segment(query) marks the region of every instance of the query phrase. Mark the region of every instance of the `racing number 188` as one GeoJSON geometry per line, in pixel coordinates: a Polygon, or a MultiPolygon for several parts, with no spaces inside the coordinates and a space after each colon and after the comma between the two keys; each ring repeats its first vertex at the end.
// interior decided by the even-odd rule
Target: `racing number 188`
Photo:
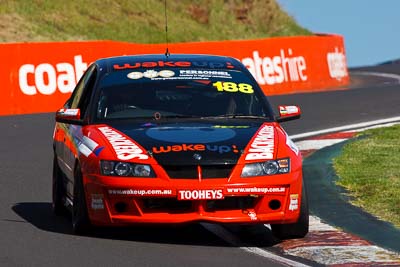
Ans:
{"type": "Polygon", "coordinates": [[[230,92],[238,92],[238,91],[242,93],[253,93],[254,91],[251,85],[250,84],[242,83],[236,84],[238,83],[230,82],[219,82],[221,81],[213,83],[213,86],[217,88],[217,90],[223,92],[223,91],[230,92]]]}

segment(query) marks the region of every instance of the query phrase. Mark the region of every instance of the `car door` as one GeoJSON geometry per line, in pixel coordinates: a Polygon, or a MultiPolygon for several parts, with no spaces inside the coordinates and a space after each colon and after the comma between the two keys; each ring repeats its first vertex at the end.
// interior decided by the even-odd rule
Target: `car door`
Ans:
{"type": "MultiPolygon", "coordinates": [[[[77,159],[78,159],[78,147],[83,138],[82,129],[83,125],[64,123],[59,123],[57,136],[63,140],[61,150],[57,152],[60,157],[59,164],[67,179],[66,184],[67,194],[71,197],[73,191],[74,171],[77,159]]],[[[95,82],[97,77],[97,69],[95,65],[92,65],[85,73],[80,80],[65,107],[65,108],[76,109],[80,109],[81,119],[84,120],[88,115],[90,100],[95,82]]]]}

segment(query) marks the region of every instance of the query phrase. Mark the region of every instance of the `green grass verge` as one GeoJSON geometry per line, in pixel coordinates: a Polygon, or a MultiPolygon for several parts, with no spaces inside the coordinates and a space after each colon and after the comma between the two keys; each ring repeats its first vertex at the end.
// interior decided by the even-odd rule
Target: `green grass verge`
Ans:
{"type": "Polygon", "coordinates": [[[360,138],[345,145],[343,152],[340,156],[334,159],[334,167],[339,177],[337,184],[346,188],[352,198],[353,204],[362,208],[368,212],[386,221],[393,223],[396,227],[400,227],[400,125],[391,127],[368,130],[360,134],[360,138]]]}
{"type": "MultiPolygon", "coordinates": [[[[115,40],[142,43],[165,43],[165,28],[164,1],[160,0],[90,0],[86,1],[76,0],[2,0],[0,6],[0,42],[49,41],[84,40],[115,40]]],[[[293,18],[288,15],[282,10],[275,0],[257,0],[253,1],[243,0],[183,0],[177,1],[167,0],[169,41],[175,42],[263,38],[274,36],[309,35],[309,31],[297,25],[293,18]]]]}

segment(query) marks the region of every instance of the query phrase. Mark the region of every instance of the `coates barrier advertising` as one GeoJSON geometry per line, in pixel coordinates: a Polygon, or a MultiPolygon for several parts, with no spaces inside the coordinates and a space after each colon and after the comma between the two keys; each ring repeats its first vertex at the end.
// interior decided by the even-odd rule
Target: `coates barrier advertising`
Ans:
{"type": "MultiPolygon", "coordinates": [[[[0,55],[3,62],[0,67],[0,79],[2,86],[2,96],[0,100],[0,115],[21,114],[47,112],[53,112],[62,106],[73,90],[76,83],[90,64],[98,58],[125,55],[141,54],[164,53],[166,46],[162,44],[142,44],[105,41],[90,41],[86,42],[17,43],[0,44],[0,55]]],[[[266,95],[284,94],[313,91],[346,85],[349,80],[347,69],[343,37],[335,35],[317,35],[311,36],[272,38],[253,40],[224,41],[212,42],[182,43],[169,44],[170,53],[188,53],[226,55],[239,59],[250,71],[261,86],[266,95]]]]}

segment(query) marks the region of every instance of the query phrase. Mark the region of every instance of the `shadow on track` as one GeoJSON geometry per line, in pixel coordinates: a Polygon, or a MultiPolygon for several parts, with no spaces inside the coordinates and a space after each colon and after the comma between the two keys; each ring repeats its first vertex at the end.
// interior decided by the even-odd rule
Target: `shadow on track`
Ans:
{"type": "MultiPolygon", "coordinates": [[[[163,224],[151,225],[138,225],[130,227],[96,227],[93,232],[87,235],[87,237],[115,240],[158,243],[191,245],[202,246],[217,246],[232,247],[233,245],[227,243],[210,232],[198,223],[181,224],[167,225],[163,224]]],[[[69,216],[57,216],[52,213],[51,203],[43,202],[23,202],[15,204],[12,208],[13,211],[27,222],[44,231],[70,235],[74,235],[72,230],[69,216]]],[[[270,247],[278,243],[269,229],[262,225],[250,225],[246,226],[240,225],[225,225],[226,228],[240,238],[240,242],[239,246],[262,247],[270,247]]]]}

